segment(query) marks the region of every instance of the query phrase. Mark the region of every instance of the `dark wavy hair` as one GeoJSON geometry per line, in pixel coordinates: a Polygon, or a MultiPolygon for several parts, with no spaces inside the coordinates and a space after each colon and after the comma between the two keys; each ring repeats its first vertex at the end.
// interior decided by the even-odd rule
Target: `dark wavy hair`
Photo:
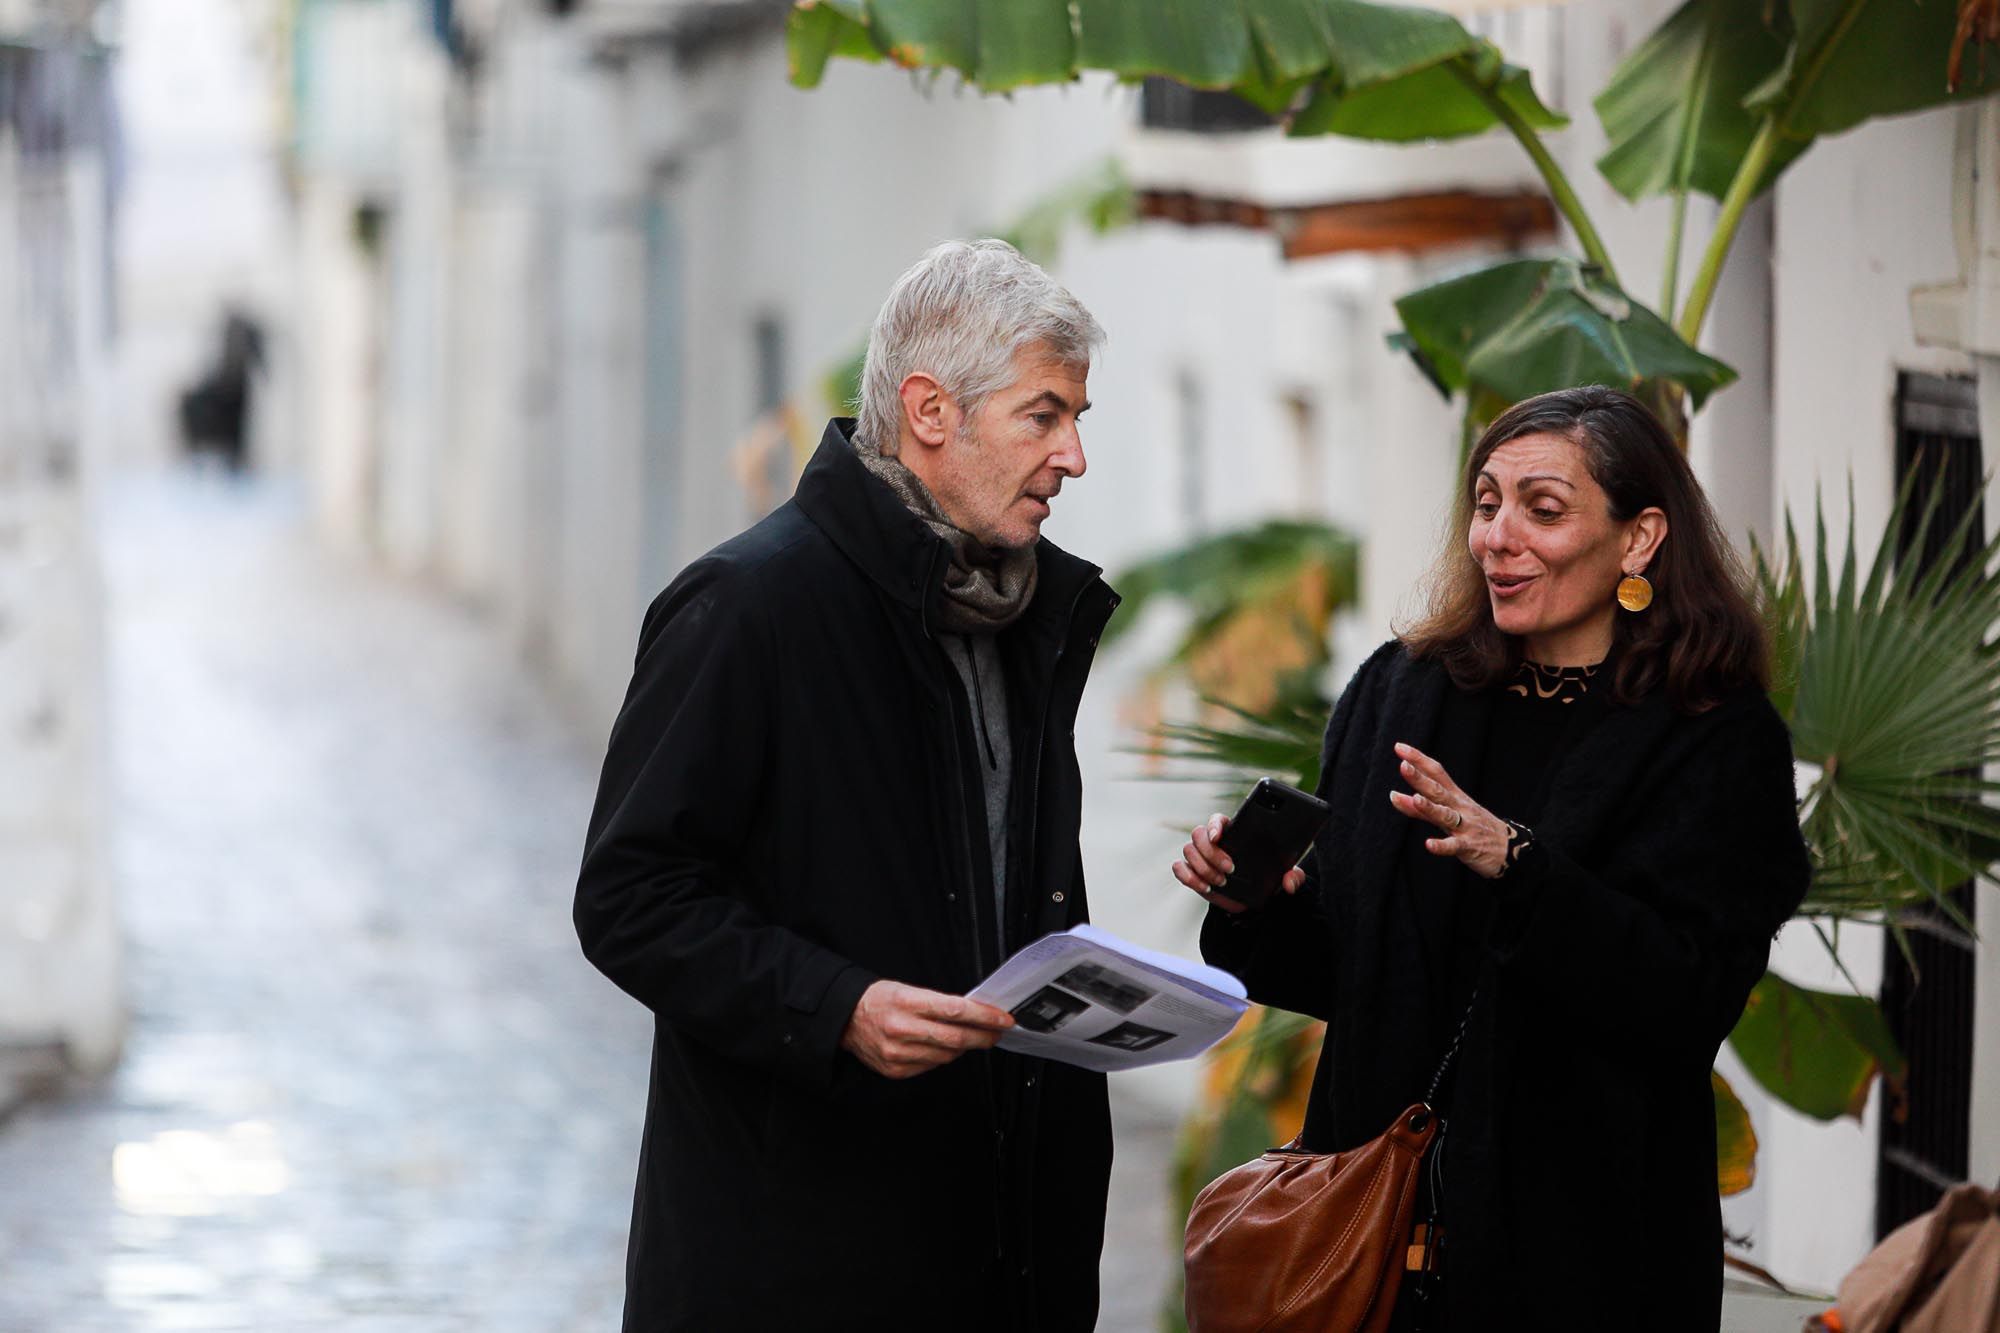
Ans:
{"type": "Polygon", "coordinates": [[[1520,402],[1492,422],[1469,453],[1454,509],[1454,525],[1428,579],[1428,611],[1398,636],[1413,657],[1440,661],[1460,688],[1487,689],[1515,671],[1523,655],[1519,638],[1497,629],[1483,572],[1466,545],[1477,478],[1496,447],[1526,436],[1551,433],[1579,446],[1593,478],[1609,498],[1610,518],[1621,523],[1654,506],[1665,513],[1669,530],[1645,572],[1656,594],[1648,611],[1618,614],[1614,624],[1612,697],[1626,705],[1663,688],[1671,704],[1686,713],[1702,712],[1746,684],[1769,688],[1768,636],[1754,603],[1748,578],[1683,454],[1655,416],[1635,398],[1607,387],[1591,386],[1551,392],[1520,402]]]}

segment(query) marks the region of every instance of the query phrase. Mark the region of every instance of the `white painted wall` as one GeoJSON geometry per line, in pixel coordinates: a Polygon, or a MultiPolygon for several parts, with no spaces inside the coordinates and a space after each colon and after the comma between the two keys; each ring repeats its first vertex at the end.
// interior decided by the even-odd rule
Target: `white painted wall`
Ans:
{"type": "Polygon", "coordinates": [[[467,180],[454,210],[453,238],[449,248],[448,363],[442,388],[446,398],[438,471],[438,570],[445,580],[489,608],[508,607],[521,574],[521,527],[530,425],[535,419],[533,396],[541,387],[539,369],[533,365],[534,330],[522,311],[534,308],[531,268],[536,261],[537,218],[535,198],[513,183],[502,180],[467,180]]]}
{"type": "Polygon", "coordinates": [[[1816,145],[1780,182],[1774,265],[1778,307],[1773,339],[1777,499],[1801,516],[1810,512],[1817,487],[1836,499],[1852,472],[1859,506],[1857,525],[1862,534],[1880,533],[1894,500],[1891,408],[1896,370],[1966,375],[1975,368],[1965,352],[1917,345],[1908,311],[1911,288],[1954,280],[1960,269],[1952,232],[1953,148],[1959,119],[1976,112],[1947,109],[1870,124],[1816,145]]]}
{"type": "Polygon", "coordinates": [[[354,241],[355,211],[363,200],[350,184],[331,174],[309,173],[302,179],[296,213],[298,267],[294,281],[297,340],[300,351],[295,428],[303,440],[304,469],[318,531],[336,548],[351,551],[369,550],[375,537],[380,437],[380,378],[383,289],[379,258],[363,252],[354,241]]]}
{"type": "Polygon", "coordinates": [[[101,582],[94,543],[95,489],[107,444],[105,402],[113,380],[104,312],[104,166],[93,149],[31,159],[20,154],[11,133],[0,133],[0,309],[9,315],[0,321],[0,1104],[11,1099],[19,1047],[45,1051],[79,1069],[101,1072],[114,1058],[124,1029],[118,932],[107,850],[107,757],[101,582]]]}
{"type": "Polygon", "coordinates": [[[395,508],[398,554],[407,566],[428,528],[411,514],[420,501],[423,473],[386,458],[393,421],[407,422],[411,412],[393,394],[413,388],[409,375],[391,369],[426,323],[407,312],[431,294],[421,272],[424,208],[411,238],[401,238],[399,163],[421,161],[418,149],[442,131],[435,125],[415,127],[411,158],[399,159],[398,112],[405,107],[437,117],[443,105],[408,84],[422,77],[422,55],[410,49],[422,39],[409,5],[358,0],[332,0],[303,7],[297,43],[295,130],[299,181],[293,213],[292,282],[298,362],[295,412],[288,424],[299,440],[317,528],[333,546],[352,553],[380,551],[385,534],[385,505],[395,508]],[[381,235],[369,249],[357,232],[358,211],[365,206],[381,210],[381,235]],[[395,279],[412,283],[406,293],[395,279]]]}
{"type": "Polygon", "coordinates": [[[396,187],[386,241],[388,292],[382,377],[381,487],[378,496],[378,547],[391,566],[408,573],[427,571],[441,562],[439,531],[442,495],[441,457],[449,437],[448,390],[456,182],[449,131],[450,70],[446,56],[436,43],[417,35],[396,44],[393,91],[400,129],[394,138],[396,187]]]}
{"type": "Polygon", "coordinates": [[[607,728],[629,677],[638,621],[633,585],[639,543],[641,303],[638,294],[643,255],[639,194],[631,167],[637,151],[628,89],[622,80],[589,77],[579,69],[563,86],[564,129],[556,292],[556,430],[550,446],[557,453],[556,600],[550,616],[552,664],[582,725],[600,733],[607,728]]]}

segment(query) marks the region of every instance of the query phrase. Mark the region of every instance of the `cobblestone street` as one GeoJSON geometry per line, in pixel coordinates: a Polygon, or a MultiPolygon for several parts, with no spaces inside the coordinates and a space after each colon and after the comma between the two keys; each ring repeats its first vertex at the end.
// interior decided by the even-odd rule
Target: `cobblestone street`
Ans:
{"type": "MultiPolygon", "coordinates": [[[[130,1025],[123,1062],[107,1080],[22,1106],[0,1122],[0,1332],[167,1330],[563,1331],[616,1328],[629,1194],[645,1092],[649,1017],[586,966],[569,927],[569,895],[600,743],[567,730],[516,657],[474,612],[324,552],[306,539],[299,504],[279,487],[183,476],[114,486],[105,506],[117,873],[126,928],[130,1025]]],[[[1149,1329],[1172,1259],[1163,1199],[1170,1125],[1122,1101],[1103,1329],[1149,1329]]]]}

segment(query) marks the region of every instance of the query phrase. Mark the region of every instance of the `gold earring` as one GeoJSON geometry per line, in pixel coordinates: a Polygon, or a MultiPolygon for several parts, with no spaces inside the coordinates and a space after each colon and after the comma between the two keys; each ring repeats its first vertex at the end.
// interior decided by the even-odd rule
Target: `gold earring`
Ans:
{"type": "Polygon", "coordinates": [[[1634,573],[1624,576],[1618,585],[1616,595],[1619,605],[1629,612],[1642,612],[1651,605],[1654,595],[1652,585],[1643,575],[1634,573]]]}

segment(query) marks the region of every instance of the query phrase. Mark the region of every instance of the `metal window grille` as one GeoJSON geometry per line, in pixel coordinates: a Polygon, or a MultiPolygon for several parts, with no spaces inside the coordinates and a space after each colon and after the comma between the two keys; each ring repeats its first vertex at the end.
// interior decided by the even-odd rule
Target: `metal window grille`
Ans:
{"type": "MultiPolygon", "coordinates": [[[[1882,1002],[1891,1030],[1910,1063],[1902,1107],[1892,1106],[1880,1124],[1876,1223],[1878,1238],[1935,1206],[1943,1190],[1965,1179],[1969,1166],[1975,955],[1941,910],[1929,906],[1908,938],[1910,959],[1894,941],[1887,941],[1882,1002]]],[[[1943,556],[1948,535],[1969,515],[1976,538],[1984,539],[1983,468],[1973,381],[1906,372],[1898,377],[1896,466],[1899,479],[1914,478],[1919,502],[1937,490],[1937,510],[1920,549],[1914,544],[1921,510],[1906,517],[1897,539],[1899,560],[1915,559],[1927,568],[1943,556]]],[[[1953,901],[1970,919],[1975,905],[1970,883],[1953,890],[1953,901]]]]}

